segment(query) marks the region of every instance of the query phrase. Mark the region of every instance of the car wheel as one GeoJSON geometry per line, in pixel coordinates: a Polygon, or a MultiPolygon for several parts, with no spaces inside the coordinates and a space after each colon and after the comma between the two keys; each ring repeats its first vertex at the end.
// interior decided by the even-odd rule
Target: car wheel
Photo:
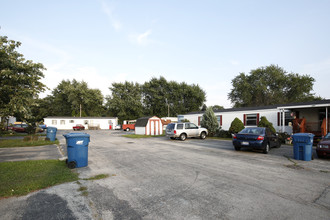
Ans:
{"type": "Polygon", "coordinates": [[[75,131],[77,129],[72,129],[75,131]]]}
{"type": "Polygon", "coordinates": [[[76,168],[76,162],[74,161],[70,161],[68,164],[68,168],[72,169],[76,168]]]}
{"type": "Polygon", "coordinates": [[[180,139],[183,141],[185,141],[187,137],[187,135],[183,133],[183,134],[180,135],[180,139]]]}
{"type": "Polygon", "coordinates": [[[130,128],[126,128],[126,131],[130,131],[130,128]]]}
{"type": "Polygon", "coordinates": [[[236,146],[234,146],[234,147],[236,151],[240,151],[242,149],[240,147],[236,146]]]}
{"type": "Polygon", "coordinates": [[[202,132],[200,136],[201,139],[205,139],[206,137],[206,133],[204,132],[202,132]]]}
{"type": "Polygon", "coordinates": [[[263,151],[264,154],[268,154],[269,150],[270,150],[269,143],[267,143],[263,151]]]}

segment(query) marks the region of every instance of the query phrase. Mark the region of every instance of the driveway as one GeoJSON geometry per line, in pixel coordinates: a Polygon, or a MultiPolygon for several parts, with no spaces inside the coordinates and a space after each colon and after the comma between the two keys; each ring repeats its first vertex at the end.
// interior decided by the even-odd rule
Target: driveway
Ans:
{"type": "MultiPolygon", "coordinates": [[[[76,169],[82,179],[100,174],[109,174],[110,178],[94,181],[81,180],[76,183],[63,184],[33,193],[27,196],[0,200],[0,219],[35,218],[64,219],[327,219],[330,215],[330,161],[317,159],[310,161],[297,161],[292,159],[292,146],[283,146],[278,149],[272,149],[268,155],[252,151],[234,151],[230,141],[189,139],[184,142],[171,140],[164,137],[141,139],[132,139],[121,137],[124,132],[118,131],[84,131],[91,134],[91,142],[89,146],[89,163],[88,167],[76,169]],[[82,196],[81,187],[86,187],[86,193],[82,196]]],[[[57,138],[64,144],[63,131],[58,131],[57,138]]]]}

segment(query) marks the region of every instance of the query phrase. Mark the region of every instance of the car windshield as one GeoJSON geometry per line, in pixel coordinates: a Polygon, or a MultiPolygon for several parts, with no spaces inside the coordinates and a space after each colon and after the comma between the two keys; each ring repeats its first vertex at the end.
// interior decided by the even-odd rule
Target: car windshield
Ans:
{"type": "Polygon", "coordinates": [[[326,139],[330,139],[330,133],[329,133],[323,138],[326,139]]]}
{"type": "Polygon", "coordinates": [[[246,128],[239,132],[239,133],[244,134],[255,134],[257,135],[264,134],[264,129],[262,128],[255,127],[257,128],[246,128]]]}

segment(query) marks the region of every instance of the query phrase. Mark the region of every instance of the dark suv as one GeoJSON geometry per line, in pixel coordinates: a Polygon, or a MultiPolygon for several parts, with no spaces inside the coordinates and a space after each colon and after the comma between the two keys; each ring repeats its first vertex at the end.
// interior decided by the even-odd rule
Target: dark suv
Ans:
{"type": "Polygon", "coordinates": [[[171,138],[172,139],[180,138],[183,142],[186,138],[195,137],[200,137],[201,139],[205,139],[208,133],[207,129],[205,128],[201,128],[197,126],[193,123],[188,122],[186,123],[171,123],[167,125],[166,130],[166,136],[171,138]]]}

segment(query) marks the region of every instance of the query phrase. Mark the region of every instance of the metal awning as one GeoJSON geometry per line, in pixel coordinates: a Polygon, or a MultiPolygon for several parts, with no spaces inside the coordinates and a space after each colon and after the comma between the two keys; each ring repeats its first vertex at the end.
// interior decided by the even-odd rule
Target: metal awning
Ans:
{"type": "Polygon", "coordinates": [[[284,131],[285,127],[285,110],[294,109],[299,109],[318,108],[325,108],[326,112],[326,133],[328,133],[328,108],[330,105],[330,103],[312,103],[314,104],[310,104],[294,105],[290,105],[278,106],[277,109],[280,110],[280,114],[282,115],[282,131],[284,131]]]}

